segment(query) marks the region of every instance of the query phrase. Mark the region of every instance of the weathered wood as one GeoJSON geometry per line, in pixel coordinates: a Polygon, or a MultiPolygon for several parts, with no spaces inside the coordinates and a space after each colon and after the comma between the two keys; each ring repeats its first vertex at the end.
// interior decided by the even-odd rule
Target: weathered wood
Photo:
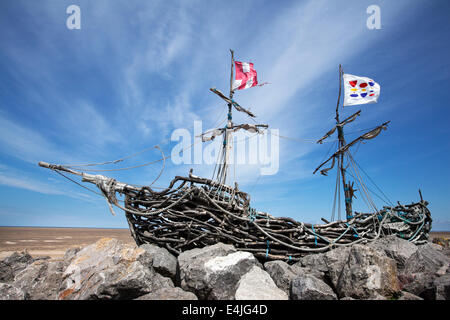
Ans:
{"type": "Polygon", "coordinates": [[[318,252],[324,252],[335,247],[373,241],[384,234],[394,233],[415,243],[425,242],[431,227],[431,218],[426,201],[392,207],[385,207],[377,213],[355,213],[352,219],[329,222],[324,219],[325,224],[314,224],[300,222],[288,217],[275,217],[267,213],[255,211],[251,208],[249,195],[235,187],[222,185],[215,181],[195,176],[190,172],[188,177],[177,176],[171,182],[168,188],[160,192],[155,192],[149,187],[136,187],[99,175],[88,175],[57,165],[38,163],[44,168],[71,173],[82,177],[83,181],[95,184],[102,192],[110,204],[124,210],[132,235],[138,245],[145,243],[152,243],[166,248],[172,253],[176,255],[186,250],[205,246],[220,242],[234,245],[238,250],[249,251],[262,261],[277,259],[283,259],[287,262],[296,262],[303,255],[318,252]],[[392,226],[400,221],[406,224],[405,232],[399,232],[392,226]],[[114,193],[125,194],[124,206],[120,204],[114,193]]]}

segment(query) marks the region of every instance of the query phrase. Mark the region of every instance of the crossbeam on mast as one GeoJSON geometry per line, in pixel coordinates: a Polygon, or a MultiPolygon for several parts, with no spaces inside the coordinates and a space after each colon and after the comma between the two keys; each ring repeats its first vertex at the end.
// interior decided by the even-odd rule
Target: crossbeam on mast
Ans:
{"type": "Polygon", "coordinates": [[[221,91],[215,88],[210,88],[210,91],[216,94],[226,102],[228,102],[226,103],[235,107],[237,111],[243,112],[250,116],[251,117],[256,117],[253,113],[239,105],[238,103],[231,98],[226,97],[221,91]]]}
{"type": "Polygon", "coordinates": [[[342,146],[332,155],[325,161],[317,167],[313,173],[314,174],[325,164],[338,155],[345,153],[349,148],[359,141],[363,140],[367,140],[375,138],[380,133],[382,129],[385,130],[387,125],[391,121],[387,121],[382,124],[378,126],[370,131],[362,135],[351,142],[342,146]]]}

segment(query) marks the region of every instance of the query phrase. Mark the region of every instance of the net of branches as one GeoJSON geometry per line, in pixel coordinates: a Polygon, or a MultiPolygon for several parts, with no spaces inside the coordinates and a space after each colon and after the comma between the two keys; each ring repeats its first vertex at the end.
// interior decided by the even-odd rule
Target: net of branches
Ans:
{"type": "MultiPolygon", "coordinates": [[[[143,187],[139,190],[125,188],[121,191],[125,195],[124,210],[133,237],[138,245],[145,243],[152,243],[165,248],[176,255],[186,250],[212,245],[219,242],[231,244],[239,250],[251,252],[261,261],[275,260],[297,261],[304,255],[317,252],[323,252],[341,246],[346,246],[356,243],[367,243],[381,237],[392,234],[417,244],[426,243],[431,226],[431,218],[426,201],[392,207],[384,207],[376,213],[357,213],[349,219],[322,224],[313,224],[300,222],[288,217],[275,217],[267,213],[257,211],[251,208],[249,195],[239,190],[237,185],[232,188],[207,179],[199,178],[192,175],[188,177],[176,177],[167,189],[157,192],[148,187],[143,187]]],[[[100,184],[100,188],[107,197],[109,202],[118,205],[114,197],[109,197],[111,193],[100,184]]]]}
{"type": "Polygon", "coordinates": [[[428,203],[421,198],[420,202],[407,205],[386,206],[374,213],[356,213],[348,219],[318,224],[300,222],[288,217],[276,217],[264,212],[257,211],[250,206],[250,196],[239,189],[237,184],[233,187],[221,184],[216,181],[195,176],[190,172],[188,177],[175,177],[166,189],[157,192],[149,186],[139,187],[123,183],[102,175],[94,175],[77,171],[67,167],[40,162],[40,166],[52,170],[77,183],[63,174],[65,172],[82,177],[82,181],[95,184],[106,199],[112,214],[114,205],[125,212],[131,233],[137,244],[151,243],[166,248],[177,257],[183,251],[215,244],[219,242],[232,245],[239,250],[251,252],[261,261],[274,260],[297,261],[304,255],[322,252],[341,246],[346,246],[358,243],[367,243],[384,236],[393,234],[416,244],[421,244],[428,241],[432,221],[430,212],[427,207],[428,203]],[[124,200],[119,200],[117,196],[123,196],[124,200]]]}

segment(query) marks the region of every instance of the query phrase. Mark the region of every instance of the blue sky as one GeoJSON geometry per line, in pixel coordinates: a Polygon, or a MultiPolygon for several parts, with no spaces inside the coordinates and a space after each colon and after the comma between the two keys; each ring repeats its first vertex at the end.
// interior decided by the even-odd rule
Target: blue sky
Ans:
{"type": "MultiPolygon", "coordinates": [[[[358,147],[355,157],[367,173],[393,202],[408,203],[419,200],[418,188],[430,203],[434,230],[450,230],[450,177],[449,108],[450,4],[443,1],[230,1],[26,1],[0,1],[0,206],[0,225],[103,227],[127,227],[124,215],[111,216],[104,199],[36,165],[40,161],[55,163],[87,163],[114,160],[158,144],[167,156],[177,143],[170,140],[173,130],[180,128],[192,130],[193,120],[202,120],[204,128],[211,128],[219,117],[225,117],[225,106],[208,88],[215,87],[227,93],[229,86],[229,48],[235,49],[235,60],[254,62],[260,83],[266,81],[271,84],[237,92],[235,99],[258,115],[258,120],[280,130],[280,135],[300,139],[318,139],[333,126],[338,87],[338,65],[342,64],[345,72],[375,79],[381,86],[381,95],[377,104],[348,107],[341,111],[344,118],[361,108],[363,114],[347,128],[347,141],[355,138],[364,130],[391,119],[390,127],[378,137],[358,147]],[[66,7],[76,3],[81,9],[81,30],[68,30],[66,7]],[[381,8],[381,30],[368,30],[366,8],[373,3],[381,8]]],[[[329,145],[280,139],[280,166],[277,175],[259,176],[258,166],[236,167],[236,174],[242,190],[252,193],[252,206],[277,216],[289,216],[300,221],[319,223],[321,217],[329,218],[332,210],[335,172],[326,177],[311,174],[327,153],[329,145]]],[[[148,185],[160,173],[161,163],[139,169],[109,174],[124,182],[148,185]]],[[[164,186],[176,175],[185,175],[192,166],[195,174],[210,177],[213,167],[202,165],[176,165],[167,160],[165,171],[155,185],[164,186]]],[[[128,161],[123,166],[142,163],[161,158],[156,148],[128,161]]],[[[249,121],[243,116],[235,114],[235,122],[249,121]]],[[[355,209],[365,211],[363,204],[355,201],[355,209]]],[[[374,198],[379,207],[385,204],[374,198]]]]}

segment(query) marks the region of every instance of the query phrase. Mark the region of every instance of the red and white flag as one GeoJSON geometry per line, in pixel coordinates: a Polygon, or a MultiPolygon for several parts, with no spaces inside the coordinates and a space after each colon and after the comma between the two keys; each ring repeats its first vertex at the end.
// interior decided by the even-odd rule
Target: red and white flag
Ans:
{"type": "Polygon", "coordinates": [[[258,85],[257,77],[257,73],[252,62],[243,62],[235,61],[235,78],[233,83],[232,90],[240,90],[249,88],[258,85]]]}

